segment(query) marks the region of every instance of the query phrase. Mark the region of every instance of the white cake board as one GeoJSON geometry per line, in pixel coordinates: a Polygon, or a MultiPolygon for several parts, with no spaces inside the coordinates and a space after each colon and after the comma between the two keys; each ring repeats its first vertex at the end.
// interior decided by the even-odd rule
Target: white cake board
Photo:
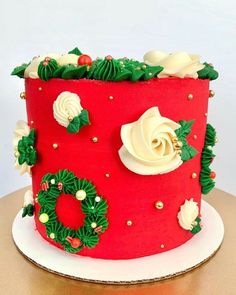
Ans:
{"type": "Polygon", "coordinates": [[[43,239],[35,229],[34,219],[29,217],[21,218],[22,210],[18,213],[14,221],[12,231],[14,241],[19,251],[27,258],[38,266],[49,271],[60,275],[79,280],[111,284],[125,284],[149,282],[161,280],[179,275],[195,268],[213,256],[220,246],[222,242],[224,234],[224,226],[221,218],[215,209],[206,202],[202,200],[202,222],[203,226],[202,230],[186,243],[172,250],[163,253],[140,258],[124,260],[109,260],[89,258],[68,253],[53,246],[43,239]]]}

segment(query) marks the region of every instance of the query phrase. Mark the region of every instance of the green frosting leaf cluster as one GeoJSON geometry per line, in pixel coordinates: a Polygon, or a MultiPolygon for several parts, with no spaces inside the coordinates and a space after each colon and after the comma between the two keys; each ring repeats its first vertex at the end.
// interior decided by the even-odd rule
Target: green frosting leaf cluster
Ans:
{"type": "Polygon", "coordinates": [[[38,202],[41,207],[39,211],[39,216],[44,213],[48,215],[48,221],[44,223],[48,237],[54,240],[58,243],[62,245],[65,250],[72,253],[76,253],[85,247],[92,248],[98,244],[99,240],[99,235],[105,231],[108,226],[108,222],[105,216],[108,207],[106,200],[99,196],[98,196],[94,185],[89,181],[85,179],[79,179],[71,172],[67,170],[60,170],[58,173],[54,174],[49,173],[44,176],[41,183],[42,188],[38,193],[38,202]],[[68,198],[72,196],[76,198],[76,193],[82,189],[86,194],[85,199],[81,200],[81,204],[82,212],[85,214],[84,225],[76,230],[66,227],[60,222],[58,220],[57,215],[55,210],[57,199],[61,194],[61,193],[68,194],[68,198]],[[73,247],[69,240],[74,238],[78,238],[81,243],[78,247],[73,247]]]}
{"type": "Polygon", "coordinates": [[[175,130],[175,132],[178,138],[178,140],[182,142],[181,154],[181,158],[183,162],[185,162],[193,158],[197,153],[196,149],[189,145],[186,138],[190,133],[191,132],[191,128],[194,122],[194,120],[189,121],[181,120],[178,122],[181,126],[179,129],[175,130]]]}
{"type": "Polygon", "coordinates": [[[217,71],[216,71],[212,65],[205,62],[205,64],[204,62],[205,67],[196,73],[198,73],[198,78],[202,79],[206,79],[213,80],[217,79],[219,75],[217,71]]]}
{"type": "Polygon", "coordinates": [[[15,75],[19,77],[20,78],[24,78],[24,74],[25,70],[29,64],[23,63],[25,64],[23,64],[20,66],[15,67],[12,72],[11,75],[15,75]]]}
{"type": "Polygon", "coordinates": [[[35,141],[35,130],[36,129],[32,128],[28,136],[24,136],[19,140],[18,145],[18,153],[19,151],[18,163],[21,165],[25,163],[30,166],[34,165],[36,163],[37,157],[37,153],[35,147],[34,149],[35,141]]]}
{"type": "Polygon", "coordinates": [[[214,188],[215,184],[214,180],[210,178],[211,172],[210,165],[215,156],[212,150],[215,145],[216,139],[216,132],[213,126],[209,124],[207,124],[206,132],[205,141],[201,157],[201,166],[200,179],[201,189],[203,194],[207,194],[214,188]]]}
{"type": "Polygon", "coordinates": [[[195,223],[196,223],[193,227],[191,231],[192,234],[196,234],[201,231],[201,223],[200,225],[201,220],[200,217],[198,217],[195,219],[195,223]]]}
{"type": "Polygon", "coordinates": [[[29,216],[33,216],[34,212],[35,209],[33,204],[30,204],[28,205],[23,208],[22,217],[24,217],[28,215],[29,216]]]}
{"type": "Polygon", "coordinates": [[[75,133],[79,132],[80,128],[86,125],[89,125],[90,123],[88,112],[86,109],[83,109],[79,115],[74,117],[72,121],[69,124],[67,128],[67,131],[70,133],[75,133]]]}
{"type": "Polygon", "coordinates": [[[58,65],[56,60],[48,57],[47,57],[42,61],[41,61],[38,67],[38,75],[41,80],[47,81],[51,78],[53,77],[54,72],[58,69],[58,65]]]}

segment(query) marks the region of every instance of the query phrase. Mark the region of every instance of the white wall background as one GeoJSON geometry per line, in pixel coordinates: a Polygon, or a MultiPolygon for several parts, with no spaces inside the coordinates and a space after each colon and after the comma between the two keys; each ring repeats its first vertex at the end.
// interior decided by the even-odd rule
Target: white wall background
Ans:
{"type": "Polygon", "coordinates": [[[172,1],[150,0],[140,1],[136,0],[128,1],[121,0],[117,1],[96,0],[92,1],[70,0],[46,0],[25,0],[17,1],[10,0],[1,2],[0,21],[0,90],[0,195],[6,194],[30,183],[29,176],[20,176],[13,168],[12,133],[17,120],[26,118],[24,101],[20,101],[19,94],[23,89],[23,80],[9,75],[14,66],[28,61],[33,56],[49,52],[65,52],[76,46],[94,57],[110,54],[116,57],[121,56],[127,56],[141,59],[144,53],[152,48],[170,52],[181,50],[201,54],[203,61],[212,62],[220,72],[220,78],[212,83],[211,88],[216,91],[216,97],[210,100],[209,120],[216,128],[218,132],[219,143],[215,150],[217,157],[214,163],[214,169],[217,173],[217,186],[226,191],[236,194],[235,168],[236,164],[236,80],[236,1],[200,0],[196,1],[184,0],[172,1]]]}

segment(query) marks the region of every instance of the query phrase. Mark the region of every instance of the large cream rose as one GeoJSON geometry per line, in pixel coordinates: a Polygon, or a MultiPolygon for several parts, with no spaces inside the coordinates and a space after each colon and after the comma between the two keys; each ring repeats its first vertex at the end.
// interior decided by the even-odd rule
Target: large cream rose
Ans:
{"type": "Polygon", "coordinates": [[[199,210],[197,202],[194,202],[192,198],[189,200],[185,200],[185,201],[184,205],[181,206],[177,216],[179,223],[182,228],[186,230],[190,230],[191,231],[195,225],[195,221],[198,216],[199,212],[199,210]]]}
{"type": "Polygon", "coordinates": [[[181,127],[180,125],[173,121],[160,115],[158,107],[152,107],[145,112],[137,121],[129,124],[123,125],[121,129],[121,137],[123,144],[119,151],[119,155],[122,162],[129,170],[141,175],[153,175],[166,173],[172,171],[180,166],[182,162],[179,152],[174,143],[176,139],[175,130],[181,127]]]}
{"type": "Polygon", "coordinates": [[[168,54],[164,52],[154,50],[146,53],[143,58],[145,63],[151,66],[161,66],[164,68],[158,76],[159,78],[163,78],[171,76],[182,78],[189,77],[194,78],[198,78],[198,71],[204,68],[204,65],[200,63],[200,59],[198,55],[191,55],[185,52],[179,52],[168,54]]]}

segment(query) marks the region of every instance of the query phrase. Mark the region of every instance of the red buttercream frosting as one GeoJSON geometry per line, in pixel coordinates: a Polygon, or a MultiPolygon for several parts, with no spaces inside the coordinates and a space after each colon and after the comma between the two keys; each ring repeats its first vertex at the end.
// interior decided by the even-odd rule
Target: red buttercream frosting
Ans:
{"type": "MultiPolygon", "coordinates": [[[[52,79],[46,82],[39,79],[29,79],[25,81],[26,88],[28,123],[31,127],[36,129],[38,160],[36,164],[32,169],[32,177],[34,198],[41,188],[40,184],[43,176],[48,173],[56,173],[61,169],[67,169],[80,178],[86,178],[94,184],[99,195],[103,196],[107,200],[109,228],[101,236],[98,245],[92,249],[85,248],[78,253],[80,255],[106,259],[125,259],[141,257],[166,251],[182,245],[193,236],[191,232],[180,227],[177,218],[177,214],[182,204],[188,199],[193,198],[200,206],[201,200],[201,189],[198,178],[192,178],[192,172],[200,173],[200,160],[205,136],[209,90],[209,80],[204,80],[187,78],[183,79],[173,78],[154,79],[147,81],[133,83],[128,81],[118,82],[108,82],[93,80],[72,80],[52,79]],[[187,141],[199,152],[194,158],[184,163],[178,168],[172,172],[161,175],[149,176],[138,175],[128,170],[122,163],[117,152],[122,145],[120,131],[122,125],[136,121],[145,111],[154,106],[158,106],[161,115],[177,122],[181,120],[196,120],[187,141]],[[62,91],[69,91],[79,95],[82,107],[88,110],[91,124],[81,128],[78,134],[71,134],[53,118],[53,103],[62,91]],[[158,200],[164,203],[163,209],[156,209],[155,204],[158,200]],[[92,141],[92,137],[98,137],[97,143],[92,141]],[[193,95],[193,99],[188,99],[189,94],[193,95]],[[132,225],[127,225],[128,220],[132,221],[132,225]],[[55,142],[59,147],[53,148],[55,142]]],[[[56,209],[60,221],[66,226],[76,229],[82,225],[84,217],[78,201],[61,195],[58,199],[56,209]]],[[[60,248],[62,247],[47,237],[45,227],[38,219],[39,204],[35,203],[36,211],[35,217],[36,227],[41,236],[50,243],[60,248]]]]}

